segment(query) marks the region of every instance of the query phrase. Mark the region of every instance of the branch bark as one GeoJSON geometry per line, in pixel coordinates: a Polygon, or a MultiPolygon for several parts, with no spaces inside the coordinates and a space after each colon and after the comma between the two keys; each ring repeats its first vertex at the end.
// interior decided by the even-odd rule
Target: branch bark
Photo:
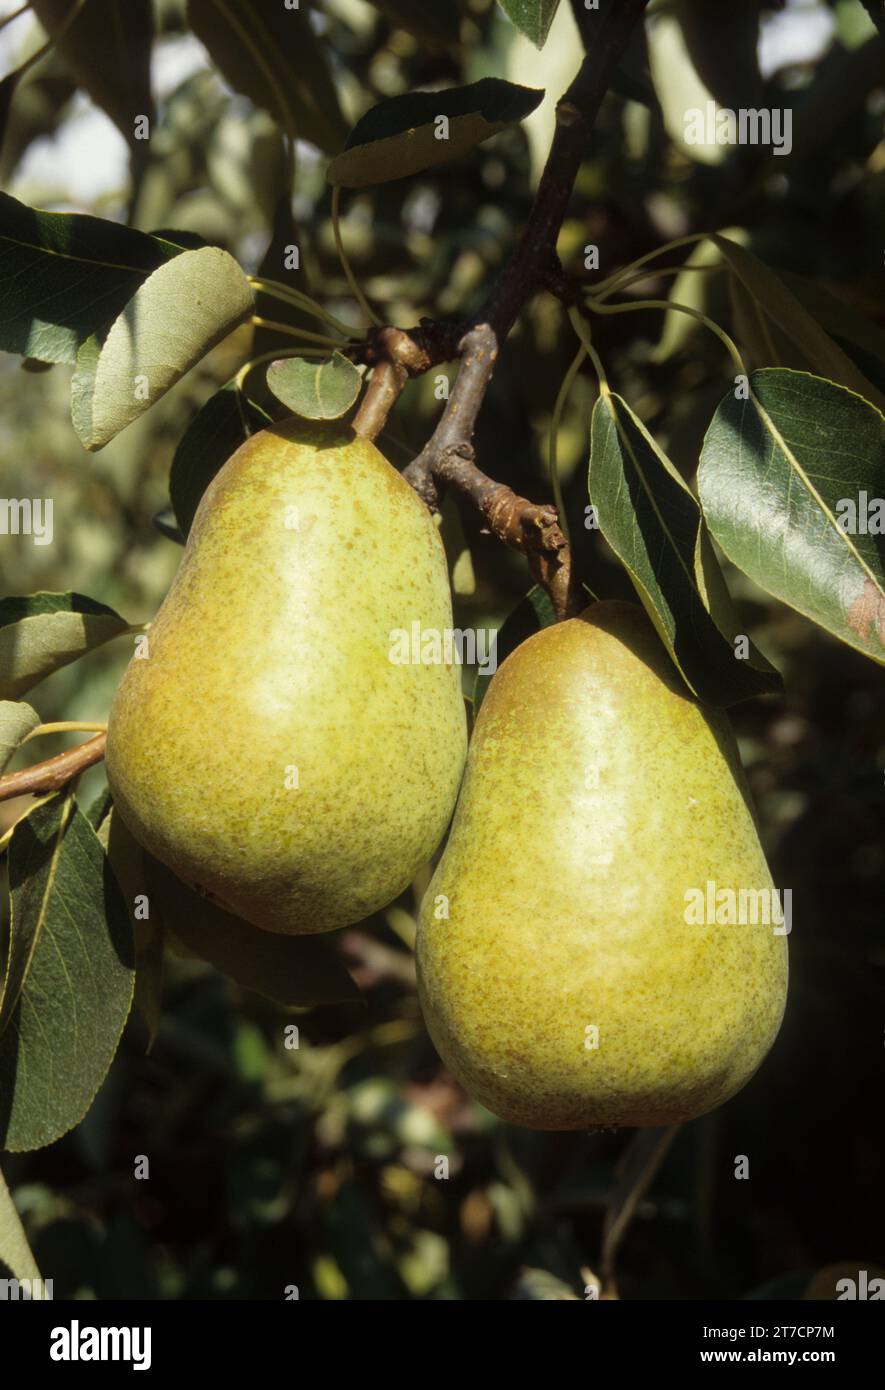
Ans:
{"type": "MultiPolygon", "coordinates": [[[[584,606],[583,591],[571,567],[570,550],[555,508],[521,499],[506,485],[494,482],[476,466],[472,441],[476,418],[489,385],[500,348],[530,296],[563,276],[555,246],[590,132],[617,65],[649,0],[623,0],[605,19],[572,84],[557,105],[555,136],[528,219],[514,252],[488,298],[457,341],[460,369],[442,418],[422,451],[403,473],[430,508],[437,508],[443,488],[453,486],[472,499],[482,512],[491,532],[506,544],[526,554],[534,577],[548,590],[558,618],[570,617],[584,606]]],[[[420,345],[415,345],[415,354],[431,358],[427,368],[442,359],[434,353],[449,350],[452,340],[443,333],[436,344],[425,323],[420,345]]]]}
{"type": "Polygon", "coordinates": [[[52,758],[12,773],[0,777],[0,802],[28,793],[41,794],[57,790],[104,757],[107,734],[101,733],[93,738],[52,758]]]}

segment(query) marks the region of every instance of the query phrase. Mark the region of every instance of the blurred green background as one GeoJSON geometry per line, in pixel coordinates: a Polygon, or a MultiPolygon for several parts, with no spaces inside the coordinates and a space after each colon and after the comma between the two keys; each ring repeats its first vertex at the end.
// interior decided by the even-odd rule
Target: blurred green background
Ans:
{"type": "MultiPolygon", "coordinates": [[[[421,882],[379,918],[340,934],[340,948],[363,990],[363,1005],[288,1012],[240,989],[199,960],[168,956],[160,1034],[148,1053],[144,1025],[133,1015],[110,1075],[84,1123],[46,1151],[3,1158],[40,1266],[60,1297],[282,1298],[288,1285],[318,1299],[474,1299],[579,1297],[600,1265],[604,1229],[645,1153],[621,1133],[543,1135],[505,1126],[468,1100],[439,1063],[418,1014],[411,952],[421,882]],[[285,1048],[284,1024],[299,1025],[300,1048],[285,1048]],[[150,1181],[134,1179],[139,1154],[150,1158],[150,1181]],[[440,1154],[449,1157],[448,1179],[433,1176],[440,1154]]],[[[750,634],[785,677],[786,694],[734,709],[776,885],[793,890],[792,983],[784,1029],[760,1073],[733,1102],[677,1134],[616,1255],[622,1298],[799,1296],[824,1266],[884,1264],[885,944],[881,903],[885,854],[885,686],[880,669],[728,572],[750,634]],[[735,1180],[737,1156],[748,1155],[749,1180],[735,1180]]],[[[885,52],[858,0],[748,7],[737,31],[717,29],[708,7],[655,4],[656,20],[628,57],[629,81],[604,104],[559,244],[566,267],[581,272],[585,244],[599,245],[602,276],[669,239],[699,230],[736,229],[773,265],[806,276],[885,329],[885,52]],[[717,98],[794,108],[794,151],[787,159],[740,147],[707,164],[682,145],[669,113],[687,105],[699,74],[717,98]],[[687,8],[703,19],[688,50],[673,51],[673,23],[687,8]]],[[[225,86],[173,0],[160,4],[152,70],[159,111],[145,166],[131,174],[124,140],[52,56],[34,68],[17,96],[2,156],[3,189],[32,204],[199,232],[255,270],[268,248],[272,216],[291,213],[303,264],[297,281],[346,318],[354,313],[334,252],[322,154],[299,140],[294,199],[284,197],[280,134],[271,117],[225,86]]],[[[567,0],[540,55],[487,0],[440,6],[460,44],[419,37],[396,24],[416,6],[331,0],[310,7],[348,123],[385,95],[494,75],[547,88],[547,98],[524,128],[506,131],[455,165],[343,197],[345,241],[362,286],[388,323],[468,314],[511,249],[528,210],[550,134],[554,102],[574,74],[580,42],[567,0]]],[[[132,623],[152,617],[178,564],[180,548],[157,529],[175,445],[197,409],[245,358],[251,330],[242,330],[96,457],[82,451],[68,419],[69,369],[23,370],[18,358],[0,358],[0,495],[54,498],[54,544],[2,538],[2,594],[71,588],[112,605],[132,623]]],[[[729,361],[714,338],[686,320],[640,312],[601,320],[594,338],[612,379],[690,481],[706,425],[729,383],[729,361]]],[[[480,466],[534,499],[550,498],[547,425],[577,342],[559,304],[543,295],[524,314],[497,369],[476,436],[480,466]]],[[[442,526],[454,576],[458,626],[496,626],[529,588],[525,568],[449,501],[442,526]]],[[[628,580],[584,519],[592,374],[580,373],[565,411],[557,448],[572,530],[587,582],[600,594],[629,594],[628,580]]],[[[44,719],[102,719],[131,648],[127,637],[54,675],[28,697],[44,719]]],[[[421,447],[441,409],[431,375],[410,384],[380,444],[399,467],[421,447]]],[[[725,276],[700,274],[680,285],[754,351],[733,315],[725,276]]],[[[4,71],[37,42],[28,17],[0,34],[4,71]]],[[[882,388],[885,364],[844,344],[882,388]]],[[[0,806],[0,833],[24,808],[12,801],[0,806]]],[[[85,801],[102,785],[98,768],[82,780],[85,801]]],[[[665,298],[673,280],[661,278],[640,292],[665,298]]]]}

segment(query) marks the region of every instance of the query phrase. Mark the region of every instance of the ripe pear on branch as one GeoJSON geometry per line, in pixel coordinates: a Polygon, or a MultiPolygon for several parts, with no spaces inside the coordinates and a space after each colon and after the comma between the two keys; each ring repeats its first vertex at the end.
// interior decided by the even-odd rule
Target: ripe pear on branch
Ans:
{"type": "Polygon", "coordinates": [[[599,602],[579,617],[555,624],[528,638],[504,662],[490,684],[476,723],[451,835],[421,907],[417,943],[419,989],[425,1020],[439,1053],[470,1094],[503,1119],[538,1129],[670,1125],[705,1113],[734,1095],[755,1072],[778,1033],[788,979],[786,941],[777,906],[754,922],[699,921],[690,907],[710,882],[768,904],[774,891],[749,804],[748,790],[727,716],[690,699],[643,609],[618,602],[599,602]]]}
{"type": "Polygon", "coordinates": [[[465,714],[457,665],[392,663],[390,634],[414,623],[443,632],[453,624],[445,552],[428,510],[374,446],[342,425],[312,426],[294,419],[256,433],[234,453],[211,482],[198,508],[177,577],[148,633],[147,651],[132,658],[111,708],[106,765],[116,807],[139,842],[187,883],[256,926],[284,933],[324,932],[362,919],[397,896],[438,846],[451,816],[466,754],[465,714]]]}

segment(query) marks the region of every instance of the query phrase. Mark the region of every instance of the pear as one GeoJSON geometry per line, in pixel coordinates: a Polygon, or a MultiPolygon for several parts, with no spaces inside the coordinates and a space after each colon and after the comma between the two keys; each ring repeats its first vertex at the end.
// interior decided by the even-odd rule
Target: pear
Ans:
{"type": "Polygon", "coordinates": [[[223,465],[200,501],[177,577],[115,695],[109,719],[106,767],[115,805],[137,841],[179,877],[225,909],[271,932],[308,933],[329,930],[360,920],[396,897],[435,851],[451,818],[466,754],[466,719],[457,665],[402,660],[401,631],[452,628],[451,596],[443,546],[426,506],[373,445],[342,426],[315,427],[292,420],[252,435],[223,465]]]}
{"type": "Polygon", "coordinates": [[[506,659],[491,682],[473,732],[465,776],[448,842],[422,904],[417,939],[419,993],[427,1026],[441,1057],[471,1095],[504,1120],[543,1130],[675,1124],[707,1112],[733,1095],[752,1076],[776,1037],[784,1009],[787,976],[786,927],[757,834],[736,746],[727,717],[690,699],[642,608],[606,601],[530,637],[506,659]],[[758,922],[727,922],[739,915],[739,890],[748,889],[758,922]],[[720,921],[706,921],[711,882],[720,921]]]}

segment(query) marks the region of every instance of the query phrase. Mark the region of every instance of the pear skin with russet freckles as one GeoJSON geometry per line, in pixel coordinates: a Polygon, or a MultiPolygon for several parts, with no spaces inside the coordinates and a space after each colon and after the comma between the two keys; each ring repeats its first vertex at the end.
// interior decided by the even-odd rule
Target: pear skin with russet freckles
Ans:
{"type": "Polygon", "coordinates": [[[428,1029],[443,1060],[474,1098],[507,1122],[548,1130],[671,1125],[711,1111],[745,1086],[774,1042],[785,1007],[788,947],[728,717],[691,699],[642,608],[606,600],[527,639],[508,657],[492,680],[477,718],[451,834],[421,907],[417,944],[419,995],[428,1029]],[[772,903],[769,922],[695,922],[686,904],[710,882],[772,903]]]}
{"type": "Polygon", "coordinates": [[[458,664],[391,661],[391,634],[414,623],[442,632],[452,624],[451,596],[443,544],[424,504],[373,444],[340,425],[318,427],[292,420],[252,435],[223,465],[200,501],[177,577],[148,633],[148,656],[131,660],[113,703],[108,728],[107,769],[116,807],[138,841],[178,876],[229,911],[266,930],[298,934],[329,930],[359,921],[397,897],[437,848],[451,817],[466,753],[466,724],[458,664]]]}

